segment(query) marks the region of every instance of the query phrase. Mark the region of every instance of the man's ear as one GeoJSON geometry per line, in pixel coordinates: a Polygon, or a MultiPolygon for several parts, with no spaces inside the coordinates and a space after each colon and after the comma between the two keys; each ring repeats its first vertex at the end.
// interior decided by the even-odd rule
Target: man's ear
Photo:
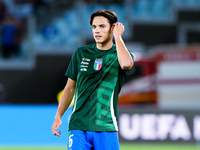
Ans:
{"type": "Polygon", "coordinates": [[[113,31],[115,26],[112,24],[111,27],[111,31],[113,34],[113,31]]]}

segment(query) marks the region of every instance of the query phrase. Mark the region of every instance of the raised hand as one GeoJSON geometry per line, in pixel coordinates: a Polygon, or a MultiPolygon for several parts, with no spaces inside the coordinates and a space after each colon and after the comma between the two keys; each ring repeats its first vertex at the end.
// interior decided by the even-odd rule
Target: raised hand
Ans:
{"type": "Polygon", "coordinates": [[[113,31],[113,36],[115,37],[122,36],[123,32],[124,34],[125,29],[123,24],[119,22],[115,23],[112,25],[114,26],[113,31]]]}

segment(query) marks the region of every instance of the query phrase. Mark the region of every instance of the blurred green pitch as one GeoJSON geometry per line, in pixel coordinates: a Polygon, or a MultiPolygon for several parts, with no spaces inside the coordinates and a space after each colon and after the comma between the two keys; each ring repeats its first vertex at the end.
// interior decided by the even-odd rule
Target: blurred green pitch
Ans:
{"type": "MultiPolygon", "coordinates": [[[[120,150],[200,150],[200,145],[181,144],[177,144],[173,143],[175,144],[120,144],[120,150]]],[[[43,148],[37,147],[6,147],[0,147],[0,150],[67,150],[67,148],[55,147],[41,147],[43,148]]]]}

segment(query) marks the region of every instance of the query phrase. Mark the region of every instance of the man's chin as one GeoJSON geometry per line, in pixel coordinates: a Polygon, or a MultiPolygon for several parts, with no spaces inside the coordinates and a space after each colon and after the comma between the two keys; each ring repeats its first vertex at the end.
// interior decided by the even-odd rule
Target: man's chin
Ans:
{"type": "Polygon", "coordinates": [[[102,44],[102,41],[96,40],[95,40],[97,44],[102,44]]]}

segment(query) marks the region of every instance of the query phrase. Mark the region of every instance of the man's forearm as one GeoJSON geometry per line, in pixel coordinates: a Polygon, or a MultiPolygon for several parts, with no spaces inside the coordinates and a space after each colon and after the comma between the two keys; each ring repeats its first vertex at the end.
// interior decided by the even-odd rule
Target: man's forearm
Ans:
{"type": "Polygon", "coordinates": [[[122,69],[125,70],[130,70],[132,68],[133,64],[133,60],[128,50],[127,49],[121,36],[117,36],[116,38],[115,36],[115,42],[117,50],[118,60],[122,69]]]}
{"type": "Polygon", "coordinates": [[[68,81],[63,91],[60,102],[58,108],[56,115],[56,117],[57,117],[61,118],[65,112],[66,110],[69,106],[71,102],[74,95],[75,89],[75,81],[74,81],[70,79],[68,79],[68,81]]]}
{"type": "Polygon", "coordinates": [[[61,118],[69,106],[72,100],[74,93],[75,92],[66,91],[64,90],[62,95],[61,98],[58,108],[56,115],[56,117],[57,117],[61,118]]]}

